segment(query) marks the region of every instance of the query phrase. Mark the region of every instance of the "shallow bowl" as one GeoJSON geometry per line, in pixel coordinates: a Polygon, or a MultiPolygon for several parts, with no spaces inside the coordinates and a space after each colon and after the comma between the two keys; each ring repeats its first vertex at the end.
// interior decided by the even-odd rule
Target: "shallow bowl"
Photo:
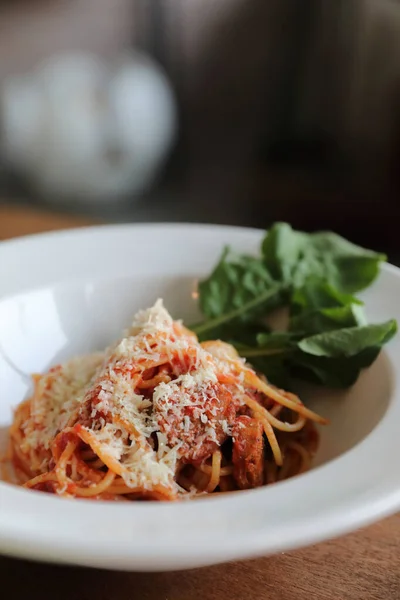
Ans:
{"type": "MultiPolygon", "coordinates": [[[[197,567],[235,559],[242,559],[292,549],[341,535],[396,511],[400,506],[400,472],[391,464],[400,454],[400,392],[396,368],[400,361],[400,341],[396,337],[370,369],[364,372],[355,386],[344,392],[306,388],[304,401],[332,421],[322,432],[321,444],[311,472],[266,488],[180,503],[110,503],[62,499],[0,482],[0,553],[40,560],[125,570],[165,570],[197,567]]],[[[136,310],[149,306],[160,296],[174,317],[190,321],[197,318],[196,289],[197,280],[209,273],[226,243],[243,252],[252,253],[258,250],[262,232],[248,229],[199,225],[132,225],[89,228],[22,238],[0,244],[0,444],[4,449],[13,408],[31,391],[31,375],[74,355],[105,347],[129,322],[136,310]]],[[[364,295],[369,320],[382,321],[392,317],[400,320],[400,270],[386,264],[377,282],[364,295]]]]}

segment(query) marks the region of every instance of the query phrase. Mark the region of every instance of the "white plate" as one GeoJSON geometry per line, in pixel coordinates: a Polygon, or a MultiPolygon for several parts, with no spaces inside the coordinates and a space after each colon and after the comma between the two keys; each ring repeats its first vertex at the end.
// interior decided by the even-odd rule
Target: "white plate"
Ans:
{"type": "MultiPolygon", "coordinates": [[[[195,567],[292,549],[345,533],[396,511],[400,506],[400,472],[392,463],[400,454],[400,394],[395,367],[400,361],[399,335],[352,389],[345,392],[315,391],[306,393],[308,403],[333,421],[322,433],[322,443],[312,471],[289,481],[251,491],[181,503],[109,503],[61,499],[0,483],[0,552],[12,555],[50,561],[127,570],[164,570],[195,567]]],[[[253,230],[225,227],[181,225],[99,227],[23,238],[0,244],[0,432],[4,444],[12,409],[30,390],[29,373],[45,370],[52,364],[78,353],[105,346],[129,321],[136,310],[149,305],[161,295],[174,317],[196,318],[196,304],[192,296],[197,278],[207,275],[227,243],[239,251],[257,252],[262,232],[253,230]]],[[[382,321],[392,317],[400,319],[400,271],[385,265],[379,281],[364,295],[370,320],[382,321]]]]}

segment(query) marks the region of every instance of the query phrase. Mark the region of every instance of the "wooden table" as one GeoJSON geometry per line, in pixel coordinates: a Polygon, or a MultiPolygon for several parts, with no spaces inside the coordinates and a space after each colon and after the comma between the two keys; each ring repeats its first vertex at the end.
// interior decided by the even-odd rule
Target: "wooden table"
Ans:
{"type": "MultiPolygon", "coordinates": [[[[0,557],[0,575],[3,593],[1,597],[16,600],[92,600],[194,600],[244,600],[248,597],[255,600],[400,600],[400,514],[352,535],[306,549],[273,557],[191,571],[158,574],[120,573],[44,565],[0,557]]],[[[82,220],[21,208],[0,207],[0,239],[28,233],[74,226],[82,224],[82,220]]]]}

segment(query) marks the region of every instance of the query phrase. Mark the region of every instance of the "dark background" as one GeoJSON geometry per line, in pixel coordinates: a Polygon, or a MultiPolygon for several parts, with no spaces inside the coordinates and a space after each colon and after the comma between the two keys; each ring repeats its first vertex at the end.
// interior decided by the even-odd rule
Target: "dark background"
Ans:
{"type": "MultiPolygon", "coordinates": [[[[400,259],[400,245],[398,232],[400,173],[400,3],[396,0],[222,0],[218,5],[208,0],[98,0],[94,14],[92,0],[78,3],[70,2],[66,20],[64,2],[19,2],[0,8],[0,76],[59,49],[60,45],[91,43],[95,50],[107,55],[129,45],[146,50],[164,66],[175,88],[180,113],[179,139],[157,185],[148,193],[123,207],[115,205],[76,208],[62,205],[58,210],[84,213],[114,221],[197,221],[266,227],[275,220],[289,220],[295,227],[310,229],[331,228],[357,242],[387,252],[392,260],[400,259]],[[30,33],[36,44],[40,24],[47,23],[45,31],[70,26],[63,36],[54,35],[37,47],[23,36],[30,33]],[[74,20],[86,20],[91,33],[78,40],[74,20]]],[[[13,202],[43,204],[25,184],[5,174],[2,181],[2,197],[13,202]]]]}

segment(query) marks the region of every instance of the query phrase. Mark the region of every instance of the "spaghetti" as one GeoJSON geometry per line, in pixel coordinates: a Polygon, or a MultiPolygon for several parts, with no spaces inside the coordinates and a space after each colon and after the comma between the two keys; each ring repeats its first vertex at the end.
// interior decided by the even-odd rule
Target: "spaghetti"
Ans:
{"type": "Polygon", "coordinates": [[[79,358],[52,368],[46,375],[35,375],[33,396],[18,405],[10,431],[9,459],[18,482],[27,488],[56,494],[60,496],[109,500],[138,499],[171,500],[203,494],[253,488],[291,477],[308,469],[318,444],[318,436],[315,423],[326,423],[324,419],[305,407],[297,396],[276,388],[258,376],[237,354],[233,347],[220,341],[211,341],[200,344],[194,334],[172,319],[159,300],[154,307],[137,314],[131,327],[120,340],[103,352],[79,358]]]}

